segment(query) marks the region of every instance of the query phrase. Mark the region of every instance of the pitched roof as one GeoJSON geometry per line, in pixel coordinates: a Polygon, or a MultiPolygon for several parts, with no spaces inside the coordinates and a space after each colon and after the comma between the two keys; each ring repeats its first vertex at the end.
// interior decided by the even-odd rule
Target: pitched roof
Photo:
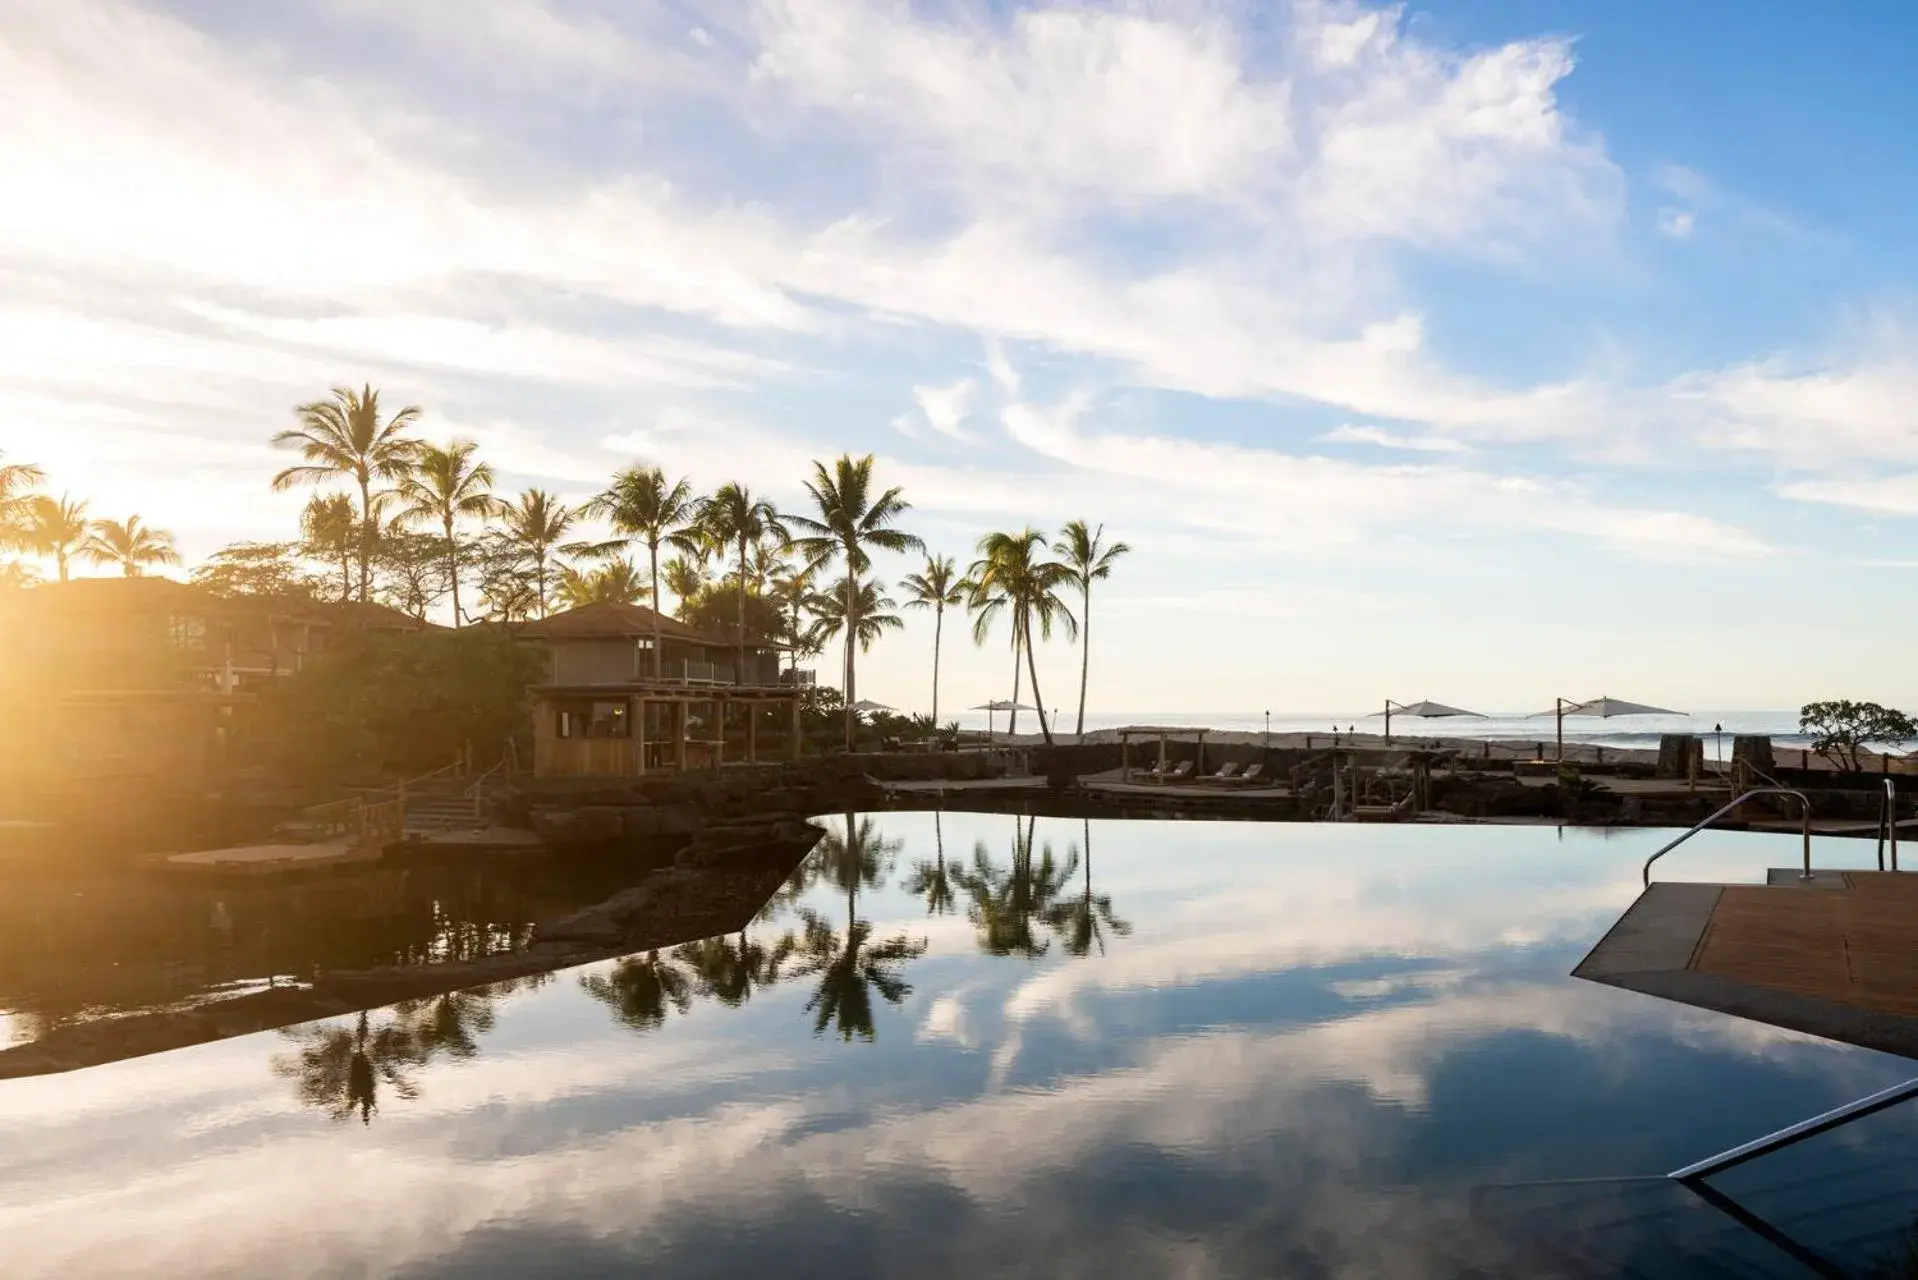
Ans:
{"type": "Polygon", "coordinates": [[[657,630],[662,636],[706,645],[723,646],[732,642],[705,633],[645,606],[607,602],[591,604],[560,612],[522,626],[517,631],[523,637],[546,639],[626,638],[651,637],[657,630]]]}
{"type": "Polygon", "coordinates": [[[163,577],[115,577],[85,577],[42,583],[20,594],[19,601],[24,607],[85,612],[134,613],[191,610],[197,613],[222,612],[228,603],[201,586],[163,577]]]}
{"type": "Polygon", "coordinates": [[[376,602],[336,601],[309,604],[301,608],[299,617],[308,621],[326,623],[343,628],[362,627],[373,630],[406,631],[445,630],[440,624],[421,620],[401,610],[376,602]]]}

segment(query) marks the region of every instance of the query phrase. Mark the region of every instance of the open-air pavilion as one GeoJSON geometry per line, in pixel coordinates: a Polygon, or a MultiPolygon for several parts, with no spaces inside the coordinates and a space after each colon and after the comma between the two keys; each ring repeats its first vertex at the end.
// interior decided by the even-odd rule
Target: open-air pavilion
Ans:
{"type": "Polygon", "coordinates": [[[1165,774],[1167,761],[1167,746],[1169,742],[1190,740],[1196,743],[1195,775],[1203,772],[1203,753],[1205,736],[1212,731],[1204,727],[1184,726],[1129,726],[1116,730],[1122,746],[1122,781],[1130,783],[1134,780],[1131,747],[1134,739],[1157,742],[1156,772],[1161,775],[1165,774]]]}

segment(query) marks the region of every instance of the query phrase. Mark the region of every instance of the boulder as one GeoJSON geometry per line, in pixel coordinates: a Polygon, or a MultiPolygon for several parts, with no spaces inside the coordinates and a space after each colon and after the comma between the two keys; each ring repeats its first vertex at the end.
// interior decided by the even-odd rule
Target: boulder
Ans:
{"type": "Polygon", "coordinates": [[[594,806],[568,810],[535,810],[531,816],[533,829],[547,845],[559,847],[573,847],[608,843],[619,839],[624,829],[624,810],[605,806],[594,806]]]}

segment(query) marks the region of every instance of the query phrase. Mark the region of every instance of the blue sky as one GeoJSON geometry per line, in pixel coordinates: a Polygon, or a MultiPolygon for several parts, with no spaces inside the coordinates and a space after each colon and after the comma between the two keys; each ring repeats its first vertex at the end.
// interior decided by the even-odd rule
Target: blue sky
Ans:
{"type": "MultiPolygon", "coordinates": [[[[1918,362],[1906,217],[1915,185],[1899,132],[1918,95],[1899,68],[1917,20],[1888,5],[1833,14],[1780,4],[906,4],[875,0],[512,0],[476,9],[442,0],[321,0],[267,7],[24,2],[1,15],[0,450],[47,467],[52,486],[175,529],[189,554],[286,530],[299,499],[269,494],[270,434],[330,384],[368,380],[426,409],[429,434],[474,436],[514,489],[535,484],[583,498],[618,464],[646,459],[709,487],[736,478],[792,503],[811,459],[867,450],[916,503],[918,531],[962,560],[984,529],[1098,520],[1137,546],[1097,610],[1092,703],[1109,710],[1344,710],[1421,696],[1514,711],[1602,691],[1677,706],[1785,706],[1820,696],[1918,702],[1904,654],[1918,502],[1918,362]]],[[[923,708],[931,629],[918,621],[868,659],[861,694],[923,708]]],[[[1004,652],[949,644],[946,707],[1007,694],[1004,652]]],[[[1077,654],[1057,643],[1042,656],[1048,703],[1066,703],[1077,654]]]]}

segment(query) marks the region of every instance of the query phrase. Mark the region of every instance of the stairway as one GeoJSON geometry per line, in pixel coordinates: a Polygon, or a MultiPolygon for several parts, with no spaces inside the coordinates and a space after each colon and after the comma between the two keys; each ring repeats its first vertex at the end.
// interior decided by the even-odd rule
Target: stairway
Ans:
{"type": "Polygon", "coordinates": [[[488,825],[484,804],[477,805],[469,792],[473,784],[467,779],[455,776],[441,776],[410,784],[406,790],[405,831],[408,835],[427,835],[449,831],[480,829],[488,825]]]}

